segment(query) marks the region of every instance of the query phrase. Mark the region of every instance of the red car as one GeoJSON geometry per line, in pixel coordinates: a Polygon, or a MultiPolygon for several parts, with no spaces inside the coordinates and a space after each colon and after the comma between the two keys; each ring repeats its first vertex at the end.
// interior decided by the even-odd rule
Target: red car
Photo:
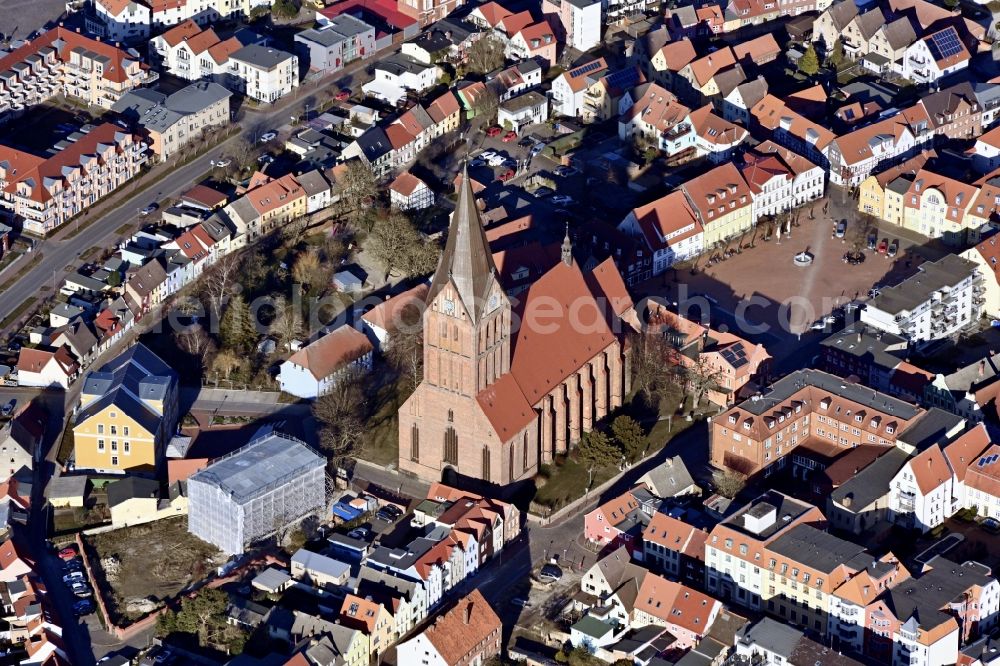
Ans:
{"type": "Polygon", "coordinates": [[[508,169],[499,176],[498,180],[505,183],[514,178],[516,172],[512,169],[508,169]]]}
{"type": "Polygon", "coordinates": [[[497,136],[502,132],[502,128],[498,126],[491,126],[486,131],[486,135],[489,137],[493,137],[497,136]]]}
{"type": "Polygon", "coordinates": [[[883,238],[880,242],[877,248],[877,252],[880,254],[886,254],[888,247],[888,238],[883,238]]]}
{"type": "Polygon", "coordinates": [[[514,141],[517,137],[517,133],[513,131],[508,131],[502,138],[502,142],[510,142],[514,141]]]}
{"type": "Polygon", "coordinates": [[[58,555],[61,559],[66,560],[70,560],[74,559],[77,555],[77,551],[75,547],[71,546],[63,548],[59,551],[58,555]]]}
{"type": "Polygon", "coordinates": [[[349,99],[351,95],[351,91],[348,89],[342,89],[336,94],[335,99],[338,101],[345,101],[349,99]]]}

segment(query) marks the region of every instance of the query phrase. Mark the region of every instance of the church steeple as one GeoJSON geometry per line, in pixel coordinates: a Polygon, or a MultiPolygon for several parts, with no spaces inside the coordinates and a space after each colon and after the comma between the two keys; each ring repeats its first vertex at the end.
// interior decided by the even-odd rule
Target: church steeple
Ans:
{"type": "Polygon", "coordinates": [[[475,322],[483,316],[490,286],[497,272],[485,234],[466,165],[463,169],[457,204],[450,221],[446,245],[431,284],[427,299],[428,304],[451,281],[466,310],[475,322]]]}
{"type": "Polygon", "coordinates": [[[565,234],[561,248],[561,261],[567,265],[571,266],[573,262],[572,247],[569,231],[569,225],[567,221],[565,234]]]}

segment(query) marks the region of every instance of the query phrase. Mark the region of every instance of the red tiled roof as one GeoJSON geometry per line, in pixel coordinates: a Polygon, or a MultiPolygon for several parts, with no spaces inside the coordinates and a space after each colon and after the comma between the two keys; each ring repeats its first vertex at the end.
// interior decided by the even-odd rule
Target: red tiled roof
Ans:
{"type": "Polygon", "coordinates": [[[339,369],[371,352],[373,348],[367,337],[351,326],[344,325],[325,335],[294,353],[287,361],[307,369],[318,380],[328,377],[339,369]]]}
{"type": "Polygon", "coordinates": [[[423,181],[412,174],[408,171],[403,171],[390,185],[390,189],[404,196],[408,197],[413,194],[419,186],[424,185],[423,181]]]}
{"type": "Polygon", "coordinates": [[[473,590],[470,594],[460,600],[450,609],[436,618],[431,626],[426,629],[423,635],[437,650],[446,663],[452,666],[462,663],[467,656],[477,654],[482,644],[495,635],[498,641],[501,628],[501,621],[495,612],[478,590],[473,590]]]}

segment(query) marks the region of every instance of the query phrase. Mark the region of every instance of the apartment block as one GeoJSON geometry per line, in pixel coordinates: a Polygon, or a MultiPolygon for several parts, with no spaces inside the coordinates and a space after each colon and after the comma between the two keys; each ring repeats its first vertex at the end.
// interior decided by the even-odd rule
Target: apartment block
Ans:
{"type": "Polygon", "coordinates": [[[43,157],[0,145],[0,215],[6,219],[20,223],[25,231],[41,235],[47,234],[112,192],[139,173],[141,167],[147,160],[147,145],[137,136],[112,123],[105,123],[72,135],[57,145],[52,153],[43,157]]]}
{"type": "Polygon", "coordinates": [[[200,139],[212,128],[220,128],[230,122],[230,91],[218,84],[208,81],[199,81],[168,95],[149,89],[142,89],[125,94],[112,109],[123,116],[134,128],[145,136],[153,153],[163,160],[169,159],[188,143],[200,139]]]}
{"type": "Polygon", "coordinates": [[[788,455],[801,446],[823,450],[847,449],[864,444],[893,446],[900,432],[924,412],[920,408],[857,384],[848,383],[838,377],[815,370],[799,370],[775,382],[767,392],[743,401],[713,419],[710,448],[710,462],[716,467],[751,475],[762,473],[766,476],[786,467],[788,455]]]}
{"type": "Polygon", "coordinates": [[[230,56],[228,71],[229,79],[241,93],[254,100],[267,103],[273,102],[290,93],[299,85],[299,68],[297,56],[280,50],[252,43],[235,52],[230,56]]]}
{"type": "Polygon", "coordinates": [[[861,321],[876,328],[902,337],[917,345],[954,335],[978,320],[983,310],[985,289],[979,269],[975,263],[955,255],[947,255],[940,260],[921,264],[918,273],[892,287],[883,288],[877,296],[870,300],[861,314],[861,321]]]}
{"type": "Polygon", "coordinates": [[[0,122],[5,122],[24,113],[27,109],[60,94],[76,98],[86,103],[108,109],[126,92],[144,84],[152,82],[157,77],[137,57],[111,44],[99,41],[61,26],[44,33],[0,58],[0,122]]]}

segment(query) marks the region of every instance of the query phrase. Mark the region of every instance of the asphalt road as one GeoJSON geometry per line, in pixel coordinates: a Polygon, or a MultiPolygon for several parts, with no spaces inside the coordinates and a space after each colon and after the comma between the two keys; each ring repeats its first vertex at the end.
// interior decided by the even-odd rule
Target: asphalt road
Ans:
{"type": "Polygon", "coordinates": [[[136,220],[137,210],[149,205],[152,201],[177,196],[194,184],[196,179],[211,168],[210,162],[221,157],[227,148],[237,141],[236,135],[193,161],[171,172],[147,189],[131,197],[121,205],[87,227],[73,238],[44,240],[36,244],[36,252],[42,252],[42,260],[34,261],[31,270],[17,279],[0,293],[0,318],[5,317],[27,299],[38,294],[39,287],[43,285],[55,286],[56,281],[61,279],[67,266],[80,264],[79,257],[82,252],[92,247],[107,248],[115,246],[119,240],[115,230],[136,220]]]}
{"type": "MultiPolygon", "coordinates": [[[[220,158],[242,137],[253,140],[262,133],[288,123],[290,112],[297,110],[301,101],[318,90],[332,86],[339,87],[341,81],[353,81],[358,72],[369,65],[370,60],[362,60],[337,73],[337,78],[322,79],[302,85],[278,107],[264,111],[247,110],[240,133],[216,146],[198,158],[170,172],[151,185],[145,183],[143,191],[136,194],[70,239],[51,238],[38,242],[35,249],[43,254],[41,260],[34,261],[31,270],[10,284],[0,284],[0,319],[5,318],[28,298],[38,294],[39,287],[46,285],[54,288],[66,273],[68,265],[75,269],[80,263],[79,256],[90,247],[109,248],[116,246],[120,238],[115,232],[124,225],[135,221],[138,211],[153,202],[175,197],[195,184],[202,175],[211,169],[211,161],[220,158]]],[[[399,48],[395,46],[376,57],[385,56],[399,48]]],[[[64,229],[72,228],[74,222],[63,226],[55,235],[64,229]]]]}

